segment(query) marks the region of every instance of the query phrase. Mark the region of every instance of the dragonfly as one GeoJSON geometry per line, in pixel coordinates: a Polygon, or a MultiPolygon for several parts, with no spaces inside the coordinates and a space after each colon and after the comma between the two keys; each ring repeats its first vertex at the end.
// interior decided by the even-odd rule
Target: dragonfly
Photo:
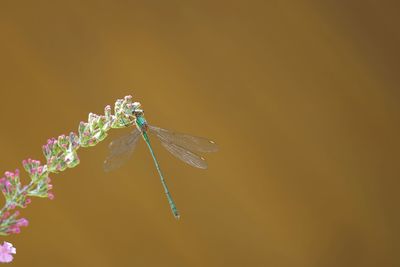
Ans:
{"type": "Polygon", "coordinates": [[[196,153],[213,152],[219,151],[217,145],[212,141],[205,138],[175,132],[148,124],[144,116],[143,110],[137,109],[133,112],[136,128],[132,132],[112,141],[109,145],[109,153],[103,164],[104,171],[108,172],[118,168],[124,164],[129,159],[137,145],[140,136],[145,141],[156,168],[171,210],[175,218],[179,220],[180,214],[170,193],[162,171],[150,142],[148,132],[154,135],[160,140],[163,147],[173,155],[182,161],[194,167],[202,169],[206,169],[208,166],[205,158],[196,153]]]}

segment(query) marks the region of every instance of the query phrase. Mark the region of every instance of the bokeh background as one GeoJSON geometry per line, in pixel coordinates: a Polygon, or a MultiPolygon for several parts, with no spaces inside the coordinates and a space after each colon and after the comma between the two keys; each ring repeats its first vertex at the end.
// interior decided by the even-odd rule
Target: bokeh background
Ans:
{"type": "Polygon", "coordinates": [[[206,156],[210,167],[206,171],[195,169],[176,160],[154,140],[155,149],[183,218],[177,222],[171,214],[150,156],[142,142],[130,162],[115,172],[103,173],[102,166],[109,141],[130,131],[112,130],[108,139],[94,148],[80,150],[81,165],[53,177],[55,200],[35,199],[22,213],[31,223],[21,234],[3,238],[18,247],[13,266],[250,266],[400,266],[399,245],[399,212],[400,56],[399,5],[394,1],[292,1],[2,1],[0,11],[0,68],[1,172],[21,167],[21,160],[30,157],[42,160],[41,147],[47,139],[77,129],[79,122],[86,119],[89,112],[102,113],[104,106],[130,93],[143,104],[148,121],[157,126],[211,138],[219,144],[220,152],[206,156]]]}

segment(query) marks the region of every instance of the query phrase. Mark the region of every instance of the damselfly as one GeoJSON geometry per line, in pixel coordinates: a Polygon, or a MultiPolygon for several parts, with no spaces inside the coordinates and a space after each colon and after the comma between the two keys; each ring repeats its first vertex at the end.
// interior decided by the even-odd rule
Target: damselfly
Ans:
{"type": "Polygon", "coordinates": [[[157,136],[163,146],[172,154],[184,162],[192,166],[203,169],[207,169],[207,163],[204,158],[195,153],[210,152],[215,152],[219,149],[214,142],[201,137],[197,137],[186,134],[178,133],[157,127],[149,125],[144,117],[143,110],[136,108],[133,112],[136,127],[137,128],[130,133],[111,142],[109,146],[110,152],[103,165],[105,171],[110,171],[119,167],[131,156],[141,135],[147,145],[157,170],[171,209],[175,218],[179,218],[180,214],[172,198],[161,170],[149,140],[148,131],[156,136],[157,136]]]}

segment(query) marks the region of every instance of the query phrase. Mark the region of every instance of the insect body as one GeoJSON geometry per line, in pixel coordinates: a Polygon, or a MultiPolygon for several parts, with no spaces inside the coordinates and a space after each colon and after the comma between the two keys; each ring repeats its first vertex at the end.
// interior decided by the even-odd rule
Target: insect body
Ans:
{"type": "Polygon", "coordinates": [[[157,159],[152,148],[148,134],[149,132],[157,136],[163,146],[172,154],[189,165],[203,169],[207,169],[207,164],[204,158],[196,154],[199,152],[216,152],[218,149],[217,145],[212,141],[199,137],[174,132],[154,126],[148,125],[143,113],[143,110],[140,109],[140,103],[136,102],[132,104],[133,109],[132,113],[135,118],[136,129],[127,135],[121,137],[111,142],[109,146],[110,152],[103,165],[105,171],[110,171],[119,167],[130,157],[136,146],[140,136],[143,138],[150,152],[157,170],[166,195],[172,212],[175,218],[181,217],[169,191],[157,159]]]}

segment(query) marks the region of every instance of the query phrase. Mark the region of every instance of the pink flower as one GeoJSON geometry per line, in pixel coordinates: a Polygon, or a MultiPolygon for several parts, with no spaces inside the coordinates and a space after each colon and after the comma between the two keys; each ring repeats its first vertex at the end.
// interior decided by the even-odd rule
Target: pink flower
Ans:
{"type": "Polygon", "coordinates": [[[50,200],[53,200],[55,196],[54,195],[54,194],[50,192],[49,191],[47,195],[50,200]]]}
{"type": "Polygon", "coordinates": [[[16,225],[19,227],[24,227],[28,226],[29,223],[27,219],[23,218],[20,219],[16,221],[16,225]]]}
{"type": "Polygon", "coordinates": [[[7,242],[4,242],[3,245],[0,245],[0,262],[7,263],[12,261],[13,260],[13,256],[10,254],[16,254],[16,250],[11,243],[7,242]]]}
{"type": "Polygon", "coordinates": [[[21,231],[19,226],[15,225],[11,225],[11,227],[10,225],[6,232],[8,234],[19,234],[21,231]]]}

